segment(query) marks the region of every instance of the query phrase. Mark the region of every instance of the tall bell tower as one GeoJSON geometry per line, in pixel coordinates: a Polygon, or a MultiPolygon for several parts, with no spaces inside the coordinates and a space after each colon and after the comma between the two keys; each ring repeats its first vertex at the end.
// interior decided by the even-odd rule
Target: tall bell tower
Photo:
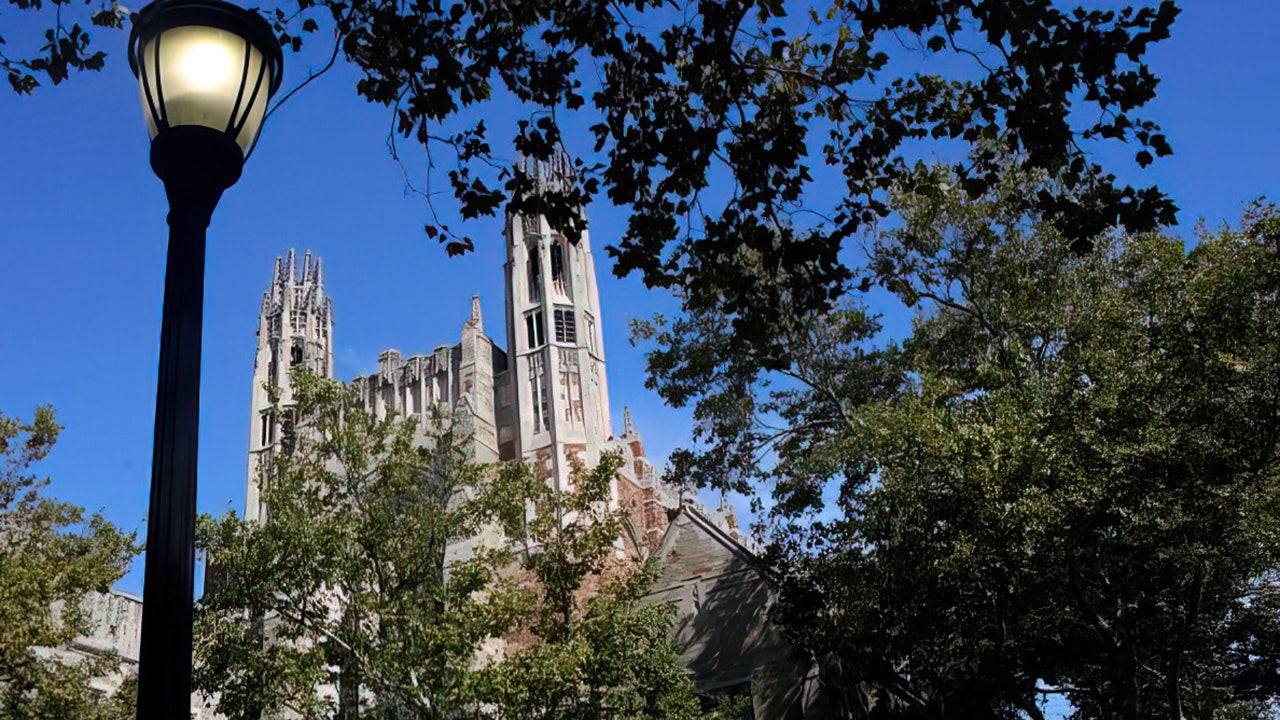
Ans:
{"type": "MultiPolygon", "coordinates": [[[[560,489],[568,488],[571,467],[569,458],[576,455],[589,466],[596,464],[601,450],[612,435],[607,378],[600,326],[600,306],[589,236],[585,231],[577,243],[570,242],[541,216],[507,215],[506,224],[507,261],[505,265],[508,352],[510,359],[509,383],[515,407],[514,430],[517,457],[523,457],[560,489]]],[[[526,160],[525,169],[541,187],[553,187],[568,180],[572,169],[562,156],[545,163],[526,160]]]]}
{"type": "Polygon", "coordinates": [[[251,521],[265,518],[265,510],[260,499],[258,471],[266,456],[289,442],[293,431],[292,420],[287,409],[292,402],[291,369],[300,365],[319,377],[333,378],[332,328],[333,318],[330,300],[325,294],[322,262],[306,251],[300,267],[292,248],[285,259],[277,257],[270,287],[263,297],[259,318],[252,393],[245,517],[251,521]],[[281,412],[275,412],[268,390],[271,386],[278,389],[281,412]]]}

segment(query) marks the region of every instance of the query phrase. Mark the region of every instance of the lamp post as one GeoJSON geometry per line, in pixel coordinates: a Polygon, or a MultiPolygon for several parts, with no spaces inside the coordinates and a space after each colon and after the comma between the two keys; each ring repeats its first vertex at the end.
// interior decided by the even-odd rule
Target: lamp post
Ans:
{"type": "Polygon", "coordinates": [[[170,232],[164,292],[150,504],[146,542],[143,613],[139,664],[137,720],[186,720],[190,711],[196,474],[202,313],[206,228],[222,192],[236,182],[260,132],[268,101],[281,84],[282,52],[270,26],[260,16],[220,0],[159,0],[142,9],[135,17],[128,48],[129,62],[138,82],[151,143],[151,168],[163,180],[170,207],[168,218],[170,232]]]}

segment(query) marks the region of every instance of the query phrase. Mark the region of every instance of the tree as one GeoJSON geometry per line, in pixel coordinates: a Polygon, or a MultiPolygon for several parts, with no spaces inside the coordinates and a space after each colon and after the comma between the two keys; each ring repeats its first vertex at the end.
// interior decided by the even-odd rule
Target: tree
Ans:
{"type": "MultiPolygon", "coordinates": [[[[544,214],[572,240],[586,227],[580,209],[600,194],[629,213],[627,231],[610,249],[618,275],[639,271],[648,285],[674,290],[690,310],[723,312],[733,324],[736,340],[780,368],[787,361],[766,320],[751,309],[775,305],[782,293],[802,310],[828,309],[856,279],[844,251],[867,225],[889,212],[888,193],[896,184],[930,179],[909,171],[920,146],[953,158],[957,187],[977,199],[1001,177],[1001,157],[1012,154],[1060,179],[1020,200],[1057,226],[1077,248],[1117,221],[1135,231],[1173,222],[1175,205],[1157,189],[1125,186],[1089,157],[1100,141],[1132,142],[1141,167],[1172,150],[1157,125],[1137,113],[1153,97],[1158,80],[1141,59],[1150,45],[1167,37],[1178,10],[1171,0],[1114,11],[1062,8],[1046,0],[940,0],[933,2],[730,0],[519,0],[429,0],[407,4],[385,0],[300,0],[273,13],[283,45],[297,52],[306,37],[332,30],[331,66],[340,56],[359,69],[358,95],[391,110],[398,140],[422,146],[429,172],[447,183],[463,219],[502,212],[544,214]],[[510,151],[545,163],[565,153],[573,160],[556,183],[539,183],[531,166],[511,161],[510,151]],[[741,251],[753,252],[789,283],[761,282],[739,263],[741,251]],[[494,103],[504,103],[503,113],[485,112],[494,103]],[[519,118],[512,128],[495,117],[519,118]]],[[[33,60],[1,60],[18,92],[31,92],[41,75],[58,82],[71,67],[98,68],[102,62],[68,12],[56,1],[47,43],[33,60]]],[[[473,247],[472,237],[439,221],[433,210],[426,232],[457,254],[473,247]]],[[[115,5],[92,16],[109,26],[120,19],[115,5]]],[[[12,0],[19,6],[38,10],[41,3],[12,0]]]]}
{"type": "Polygon", "coordinates": [[[424,447],[415,443],[416,424],[372,418],[347,387],[303,374],[296,377],[292,449],[274,455],[261,472],[262,494],[271,520],[260,525],[229,514],[216,522],[203,518],[198,538],[216,569],[197,610],[195,687],[216,695],[218,711],[229,718],[251,718],[288,709],[302,717],[356,717],[369,699],[360,690],[367,687],[382,707],[420,707],[431,718],[468,699],[462,679],[476,644],[491,631],[507,627],[511,593],[496,593],[488,603],[471,596],[487,584],[490,571],[483,557],[454,572],[452,583],[444,582],[443,550],[452,536],[470,525],[450,502],[476,480],[476,469],[462,462],[461,450],[446,427],[424,447]],[[317,695],[319,685],[333,689],[331,696],[317,695]]]}
{"type": "Polygon", "coordinates": [[[493,720],[553,720],[575,718],[644,718],[677,720],[699,716],[689,675],[677,665],[671,637],[674,607],[639,603],[652,587],[656,569],[651,562],[632,569],[616,561],[622,549],[623,510],[609,511],[610,487],[622,460],[617,456],[607,456],[590,472],[575,462],[570,491],[558,491],[524,464],[508,466],[480,500],[487,514],[497,520],[505,537],[513,542],[521,575],[529,580],[535,599],[524,625],[534,641],[503,662],[489,666],[483,674],[488,700],[498,708],[493,720]]]}
{"type": "Polygon", "coordinates": [[[268,509],[265,523],[244,522],[232,514],[202,523],[200,537],[216,570],[198,607],[196,686],[212,698],[220,713],[233,720],[288,710],[303,718],[384,718],[688,717],[677,712],[694,702],[691,683],[675,663],[667,609],[634,606],[646,575],[613,565],[620,524],[604,502],[619,460],[610,458],[591,471],[579,470],[572,490],[556,494],[524,464],[495,469],[468,462],[467,440],[446,415],[420,426],[413,418],[374,418],[351,387],[301,374],[294,376],[294,448],[274,454],[264,467],[262,495],[268,509]],[[607,642],[629,639],[628,653],[609,655],[607,642]],[[454,553],[448,547],[466,539],[471,551],[454,553]]]}
{"type": "Polygon", "coordinates": [[[790,344],[792,363],[776,373],[757,357],[733,357],[726,318],[709,313],[639,326],[658,343],[649,360],[656,386],[671,403],[694,402],[704,445],[679,455],[677,467],[731,487],[771,489],[769,559],[784,588],[778,619],[823,665],[829,687],[841,688],[843,713],[851,717],[1041,717],[1040,699],[1057,694],[1071,701],[1075,718],[1210,718],[1263,713],[1280,699],[1280,476],[1277,465],[1280,394],[1280,215],[1270,206],[1254,206],[1238,229],[1202,234],[1189,253],[1181,240],[1153,235],[1103,234],[1094,253],[1077,256],[1043,217],[1026,213],[1018,199],[1053,181],[1016,167],[978,203],[970,200],[944,169],[928,192],[905,190],[897,198],[903,222],[870,247],[869,276],[919,313],[907,340],[885,343],[876,317],[863,305],[810,314],[779,306],[778,341],[790,344]]]}
{"type": "MultiPolygon", "coordinates": [[[[45,10],[43,0],[12,0],[9,4],[30,14],[45,15],[38,22],[49,25],[40,32],[43,44],[35,48],[28,48],[15,55],[0,51],[0,66],[13,90],[20,94],[32,94],[40,84],[39,77],[46,78],[56,85],[67,79],[71,72],[98,71],[105,66],[106,52],[92,46],[91,27],[123,28],[129,12],[113,1],[109,4],[99,3],[96,9],[85,11],[85,17],[81,17],[79,3],[72,3],[67,0],[52,0],[50,12],[45,10]],[[88,23],[82,27],[81,21],[88,23]]],[[[20,35],[19,40],[33,41],[35,39],[20,35]]],[[[5,38],[0,35],[0,45],[7,45],[5,38]]],[[[87,1],[82,4],[87,7],[94,4],[87,1]]]]}
{"type": "Polygon", "coordinates": [[[103,697],[89,685],[91,679],[119,671],[119,659],[108,656],[69,661],[50,652],[56,648],[69,648],[74,639],[92,633],[93,625],[84,602],[89,593],[105,593],[124,573],[137,550],[133,533],[125,533],[96,513],[86,519],[82,508],[43,496],[41,490],[50,483],[29,472],[32,465],[50,453],[60,430],[51,407],[38,407],[29,423],[0,413],[0,716],[17,720],[60,720],[64,719],[113,720],[123,717],[123,704],[103,697]]]}

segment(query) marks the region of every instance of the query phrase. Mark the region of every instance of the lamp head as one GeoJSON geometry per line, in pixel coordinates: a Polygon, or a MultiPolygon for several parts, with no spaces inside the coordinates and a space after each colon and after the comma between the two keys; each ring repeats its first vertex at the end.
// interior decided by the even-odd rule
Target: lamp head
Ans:
{"type": "Polygon", "coordinates": [[[222,0],[158,0],[143,8],[134,18],[128,49],[129,62],[138,82],[149,134],[154,144],[167,142],[166,137],[175,131],[187,136],[206,136],[222,146],[242,164],[252,150],[260,133],[268,102],[281,84],[282,50],[269,24],[256,12],[245,10],[222,0]]]}

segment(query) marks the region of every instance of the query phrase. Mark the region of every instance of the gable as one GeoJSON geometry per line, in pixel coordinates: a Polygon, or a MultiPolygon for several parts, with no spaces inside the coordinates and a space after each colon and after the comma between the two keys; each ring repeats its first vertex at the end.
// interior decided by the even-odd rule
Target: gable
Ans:
{"type": "Polygon", "coordinates": [[[772,659],[781,650],[766,618],[771,590],[750,562],[748,552],[708,521],[687,508],[682,508],[673,519],[655,556],[660,564],[658,574],[647,601],[672,604],[676,611],[674,639],[679,650],[681,663],[693,673],[696,686],[705,691],[749,682],[754,668],[767,658],[772,659]]]}
{"type": "Polygon", "coordinates": [[[750,563],[747,551],[708,521],[687,508],[681,508],[670,522],[655,556],[660,563],[660,570],[653,587],[659,588],[695,577],[709,578],[732,574],[745,573],[758,579],[758,575],[750,563]]]}

